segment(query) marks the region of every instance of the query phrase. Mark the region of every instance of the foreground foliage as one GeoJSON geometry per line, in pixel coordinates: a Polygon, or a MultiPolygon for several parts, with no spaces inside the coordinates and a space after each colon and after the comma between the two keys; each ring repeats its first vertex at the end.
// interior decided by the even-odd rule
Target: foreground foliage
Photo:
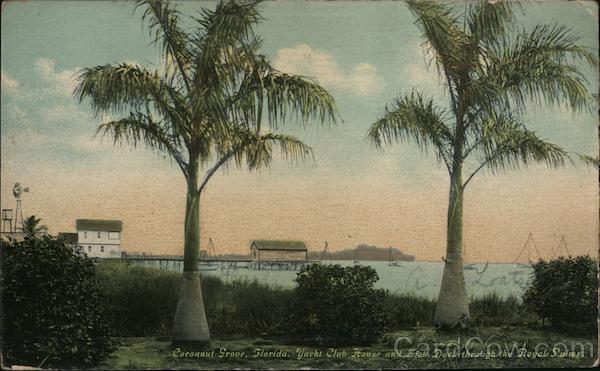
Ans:
{"type": "Polygon", "coordinates": [[[62,241],[48,237],[38,238],[28,235],[21,243],[14,240],[2,243],[3,274],[2,279],[2,300],[3,340],[2,347],[6,362],[13,364],[19,364],[52,366],[69,365],[93,365],[100,361],[114,349],[114,343],[109,337],[109,322],[105,316],[106,308],[103,293],[97,282],[95,275],[95,268],[92,260],[74,253],[71,247],[62,241]]]}
{"type": "MultiPolygon", "coordinates": [[[[171,272],[131,265],[123,262],[102,260],[97,265],[97,277],[105,293],[108,310],[107,315],[113,325],[112,333],[116,336],[169,336],[173,318],[169,314],[177,305],[180,273],[171,272]]],[[[292,321],[291,313],[295,305],[293,299],[295,294],[292,290],[277,288],[249,280],[236,280],[225,282],[218,278],[208,275],[203,277],[203,296],[207,299],[206,312],[213,334],[218,337],[238,336],[249,337],[287,335],[292,321]]],[[[486,326],[538,326],[539,321],[537,314],[515,297],[502,298],[494,294],[470,299],[471,315],[471,325],[475,328],[486,326]]],[[[433,317],[436,301],[427,298],[406,294],[390,294],[381,300],[388,331],[398,331],[421,326],[433,326],[433,317]]],[[[592,321],[587,326],[592,326],[596,322],[592,321]]]]}
{"type": "Polygon", "coordinates": [[[552,326],[561,330],[595,333],[597,332],[598,300],[598,261],[588,256],[579,256],[575,257],[560,257],[554,260],[546,261],[541,260],[534,265],[533,280],[524,295],[524,303],[543,320],[549,320],[552,326]]]}
{"type": "MultiPolygon", "coordinates": [[[[102,365],[102,369],[288,369],[296,370],[305,369],[467,369],[510,368],[532,369],[543,368],[571,368],[588,367],[594,362],[596,350],[594,337],[567,336],[546,330],[537,330],[520,327],[488,327],[482,327],[477,335],[462,335],[436,332],[433,328],[417,328],[390,333],[381,341],[368,346],[336,347],[337,353],[327,356],[328,347],[298,346],[280,338],[266,338],[249,337],[241,339],[215,339],[212,344],[215,354],[201,357],[174,356],[174,350],[168,340],[161,341],[153,337],[122,339],[122,346],[102,365]],[[496,345],[509,347],[512,354],[505,357],[435,357],[435,349],[457,349],[456,343],[464,344],[475,355],[498,349],[496,345]],[[563,344],[569,349],[576,349],[577,353],[560,357],[556,356],[536,357],[517,357],[517,349],[523,348],[532,353],[537,344],[563,344]],[[405,357],[389,357],[385,355],[394,352],[394,343],[402,337],[398,347],[405,357]],[[429,345],[429,352],[424,352],[420,355],[406,356],[409,348],[425,349],[429,345]],[[298,348],[309,352],[316,350],[322,353],[298,359],[298,348]],[[373,356],[351,357],[357,348],[363,354],[381,354],[373,356]],[[225,356],[220,349],[226,349],[230,356],[225,356]],[[240,356],[241,351],[248,356],[240,356]]],[[[190,348],[185,351],[195,351],[190,348]]]]}
{"type": "Polygon", "coordinates": [[[314,339],[326,344],[336,345],[359,344],[367,344],[377,340],[383,333],[385,329],[385,315],[383,304],[388,294],[383,290],[374,288],[374,284],[379,278],[373,267],[363,266],[343,267],[339,265],[324,265],[314,264],[306,267],[299,272],[296,279],[298,285],[294,290],[290,312],[290,329],[292,334],[304,338],[314,339]]]}

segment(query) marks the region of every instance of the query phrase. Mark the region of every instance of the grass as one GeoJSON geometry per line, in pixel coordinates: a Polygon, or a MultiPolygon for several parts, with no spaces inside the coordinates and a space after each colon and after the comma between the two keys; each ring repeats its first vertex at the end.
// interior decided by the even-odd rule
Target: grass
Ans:
{"type": "MultiPolygon", "coordinates": [[[[114,335],[119,337],[136,336],[169,336],[177,303],[180,280],[180,274],[132,265],[119,261],[105,261],[98,262],[97,269],[98,279],[104,289],[114,335]]],[[[205,307],[212,334],[219,336],[260,336],[284,334],[289,312],[288,307],[293,291],[269,286],[253,281],[245,280],[226,283],[216,277],[203,277],[202,282],[205,307]]],[[[516,298],[503,299],[496,295],[488,295],[483,297],[472,299],[470,303],[472,322],[475,326],[504,325],[517,325],[526,323],[537,322],[536,317],[526,312],[516,298]]],[[[387,328],[392,331],[432,325],[435,301],[411,295],[390,295],[384,304],[387,317],[387,328]]]]}
{"type": "MultiPolygon", "coordinates": [[[[112,323],[112,332],[114,336],[124,337],[133,336],[169,336],[173,322],[173,318],[176,308],[181,277],[179,273],[141,267],[118,261],[104,260],[97,264],[97,277],[104,291],[108,308],[108,315],[112,323]]],[[[291,291],[273,288],[248,280],[225,283],[216,277],[203,277],[202,283],[206,314],[213,334],[228,335],[259,336],[266,333],[272,334],[281,332],[280,325],[285,322],[287,310],[285,306],[291,296],[291,291]]]]}
{"type": "Polygon", "coordinates": [[[590,366],[595,358],[596,340],[592,337],[569,337],[550,331],[506,326],[501,327],[483,327],[470,334],[460,334],[437,333],[431,328],[417,328],[393,332],[377,343],[367,347],[316,348],[293,345],[278,337],[213,340],[209,349],[201,353],[195,349],[173,349],[168,341],[162,341],[152,337],[130,338],[121,339],[121,347],[97,368],[124,369],[229,369],[238,368],[261,369],[282,369],[319,368],[325,369],[438,368],[486,368],[583,367],[590,366]],[[552,348],[556,345],[562,349],[562,343],[569,349],[575,349],[575,353],[553,355],[552,348]],[[490,357],[499,346],[513,351],[501,357],[490,357]],[[547,343],[548,352],[545,356],[541,351],[534,357],[533,350],[537,344],[542,351],[547,343]],[[394,352],[394,345],[399,337],[398,346],[399,353],[394,352]],[[299,360],[299,350],[307,353],[299,360]],[[454,349],[461,349],[456,354],[454,349]]]}
{"type": "MultiPolygon", "coordinates": [[[[292,291],[274,288],[254,281],[237,281],[226,283],[214,277],[203,277],[203,294],[212,337],[211,349],[215,353],[192,353],[182,358],[171,348],[169,336],[177,300],[180,277],[178,273],[134,266],[118,261],[101,261],[97,265],[98,278],[103,285],[115,336],[119,336],[120,346],[99,368],[125,369],[215,369],[248,368],[296,369],[305,367],[332,369],[367,368],[417,368],[582,367],[592,365],[594,357],[588,349],[585,355],[552,356],[552,345],[563,343],[569,348],[575,344],[589,343],[596,352],[596,340],[593,336],[575,335],[563,335],[538,326],[536,317],[527,312],[517,298],[504,299],[494,295],[473,299],[470,305],[473,327],[468,334],[437,333],[431,325],[436,301],[408,295],[390,295],[385,304],[388,325],[385,337],[371,346],[356,348],[363,352],[360,357],[352,357],[355,347],[339,347],[334,355],[328,356],[328,348],[301,347],[285,335],[288,309],[292,291]],[[508,346],[532,351],[536,344],[548,344],[549,354],[538,356],[514,353],[505,357],[488,357],[491,353],[486,351],[508,346]],[[447,345],[456,348],[457,343],[462,351],[469,347],[472,357],[455,356],[444,351],[447,345]],[[399,342],[402,357],[394,353],[394,343],[401,337],[405,338],[399,342]],[[299,348],[312,352],[312,356],[298,359],[299,348]],[[258,348],[262,353],[255,357],[258,348]],[[410,347],[417,352],[410,353],[410,347]]],[[[196,352],[197,348],[182,350],[196,352]]]]}

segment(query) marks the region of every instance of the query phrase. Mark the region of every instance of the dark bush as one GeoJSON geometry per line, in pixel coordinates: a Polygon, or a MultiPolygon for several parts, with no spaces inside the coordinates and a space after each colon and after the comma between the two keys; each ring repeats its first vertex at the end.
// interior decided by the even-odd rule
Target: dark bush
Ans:
{"type": "Polygon", "coordinates": [[[20,364],[52,366],[73,367],[96,364],[111,352],[115,345],[109,336],[109,323],[102,293],[95,277],[95,268],[93,260],[77,254],[63,241],[48,237],[27,236],[22,242],[11,240],[2,242],[3,273],[2,277],[3,325],[3,350],[6,362],[13,364],[20,364]]]}
{"type": "Polygon", "coordinates": [[[386,291],[374,288],[374,283],[379,279],[375,270],[368,266],[343,267],[339,265],[325,265],[315,264],[306,267],[298,273],[296,280],[298,286],[294,289],[294,293],[290,307],[290,319],[289,324],[291,333],[308,341],[314,341],[334,345],[367,344],[377,340],[383,333],[385,329],[385,314],[383,305],[387,295],[386,291]]]}
{"type": "Polygon", "coordinates": [[[597,285],[598,261],[588,256],[562,257],[549,261],[540,261],[533,266],[532,280],[523,297],[524,304],[534,312],[543,320],[549,320],[551,326],[557,329],[575,332],[586,332],[593,333],[597,332],[597,317],[598,313],[597,306],[598,290],[597,285]]]}

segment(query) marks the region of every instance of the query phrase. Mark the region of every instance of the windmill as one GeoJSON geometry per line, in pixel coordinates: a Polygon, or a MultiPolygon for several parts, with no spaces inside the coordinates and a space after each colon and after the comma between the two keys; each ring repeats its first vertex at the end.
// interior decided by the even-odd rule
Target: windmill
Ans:
{"type": "Polygon", "coordinates": [[[13,195],[16,199],[15,220],[15,231],[19,230],[23,232],[23,214],[22,209],[21,194],[29,192],[29,187],[22,187],[19,182],[16,182],[13,187],[13,195]]]}

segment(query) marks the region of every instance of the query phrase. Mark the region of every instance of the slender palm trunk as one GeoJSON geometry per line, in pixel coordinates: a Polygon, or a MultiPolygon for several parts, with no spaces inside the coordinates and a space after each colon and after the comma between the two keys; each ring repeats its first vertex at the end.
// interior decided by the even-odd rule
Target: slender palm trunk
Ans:
{"type": "Polygon", "coordinates": [[[459,322],[463,322],[469,319],[469,311],[463,270],[462,247],[463,196],[462,175],[462,163],[459,163],[454,166],[450,176],[451,180],[449,196],[447,227],[447,248],[442,281],[434,316],[434,322],[444,327],[449,327],[454,326],[459,322]]]}
{"type": "Polygon", "coordinates": [[[188,171],[185,221],[184,230],[184,269],[177,308],[174,321],[173,336],[173,343],[201,343],[208,342],[210,338],[203,300],[200,278],[198,268],[198,262],[200,243],[199,207],[200,197],[198,190],[198,162],[191,159],[188,171]]]}

